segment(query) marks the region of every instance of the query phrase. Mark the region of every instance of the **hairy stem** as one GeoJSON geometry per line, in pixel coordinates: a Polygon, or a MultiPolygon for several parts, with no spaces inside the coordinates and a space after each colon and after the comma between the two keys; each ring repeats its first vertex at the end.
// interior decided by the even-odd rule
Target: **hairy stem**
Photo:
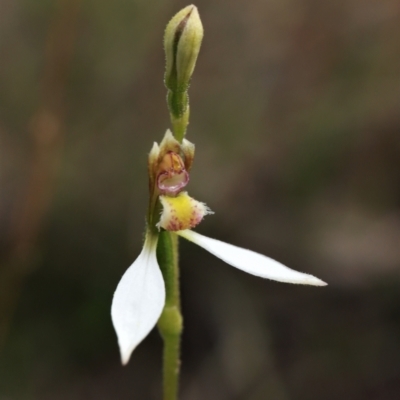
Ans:
{"type": "Polygon", "coordinates": [[[171,90],[168,90],[167,100],[167,104],[169,109],[172,126],[172,130],[174,135],[177,140],[181,143],[186,133],[187,127],[189,123],[189,116],[190,112],[188,91],[175,92],[171,90]]]}
{"type": "Polygon", "coordinates": [[[166,301],[164,309],[158,322],[158,327],[164,343],[163,366],[163,400],[174,400],[178,399],[179,374],[180,370],[180,345],[182,329],[182,317],[180,307],[179,273],[178,258],[178,238],[176,234],[163,230],[160,234],[157,249],[157,258],[164,278],[166,289],[166,301]]]}

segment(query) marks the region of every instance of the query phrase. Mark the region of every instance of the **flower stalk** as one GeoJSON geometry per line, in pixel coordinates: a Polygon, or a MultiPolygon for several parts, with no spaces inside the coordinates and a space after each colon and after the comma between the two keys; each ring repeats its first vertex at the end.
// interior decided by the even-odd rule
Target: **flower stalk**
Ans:
{"type": "MultiPolygon", "coordinates": [[[[191,204],[191,199],[187,196],[179,196],[180,190],[188,183],[189,177],[188,172],[194,153],[194,145],[184,140],[189,120],[189,97],[188,92],[189,86],[203,37],[203,28],[197,9],[193,4],[184,8],[173,17],[165,29],[164,46],[166,58],[165,85],[168,89],[167,96],[167,103],[170,115],[174,139],[179,143],[178,148],[184,154],[185,166],[179,154],[171,151],[166,153],[158,164],[159,172],[157,182],[152,182],[168,196],[160,196],[157,205],[161,203],[164,208],[168,200],[173,201],[176,195],[180,198],[179,203],[191,204]]],[[[160,232],[157,250],[157,259],[164,278],[166,295],[164,308],[157,325],[164,342],[163,377],[164,400],[174,400],[178,398],[178,388],[180,364],[180,346],[182,330],[182,317],[180,306],[178,246],[178,236],[172,231],[180,230],[181,224],[172,220],[167,213],[168,224],[164,224],[162,218],[156,227],[166,229],[160,232]]],[[[186,212],[187,219],[196,220],[196,216],[186,212]]],[[[172,140],[166,139],[166,146],[174,147],[172,140]]],[[[172,206],[172,212],[176,212],[172,206]]]]}
{"type": "MultiPolygon", "coordinates": [[[[167,101],[174,137],[179,144],[183,143],[189,121],[189,101],[188,90],[191,78],[200,49],[203,33],[203,29],[197,9],[194,5],[190,5],[178,12],[167,25],[164,37],[164,45],[166,57],[165,85],[168,89],[167,101]]],[[[165,305],[158,323],[158,328],[164,341],[163,376],[164,400],[174,400],[178,398],[178,388],[180,365],[180,347],[182,328],[182,317],[180,307],[178,244],[178,236],[173,232],[162,230],[159,235],[159,240],[157,248],[157,257],[165,283],[166,295],[165,305]]],[[[170,152],[165,155],[161,165],[171,165],[165,171],[158,176],[166,183],[180,191],[179,184],[183,187],[188,183],[188,175],[182,163],[179,169],[177,160],[181,158],[175,153],[170,152]]],[[[185,158],[190,164],[193,157],[194,146],[190,144],[185,158]]],[[[164,185],[157,182],[162,190],[169,190],[164,185]]],[[[168,193],[173,198],[177,193],[168,193]]],[[[158,227],[164,227],[161,222],[158,227]]]]}

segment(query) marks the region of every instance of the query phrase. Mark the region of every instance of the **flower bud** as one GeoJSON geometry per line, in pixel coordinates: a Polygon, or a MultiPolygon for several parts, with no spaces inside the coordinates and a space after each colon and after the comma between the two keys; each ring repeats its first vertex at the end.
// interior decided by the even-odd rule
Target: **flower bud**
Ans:
{"type": "Polygon", "coordinates": [[[174,16],[168,24],[165,31],[164,43],[166,58],[165,86],[173,92],[183,92],[187,90],[196,62],[200,49],[203,36],[203,27],[196,6],[190,5],[183,9],[174,16]]]}

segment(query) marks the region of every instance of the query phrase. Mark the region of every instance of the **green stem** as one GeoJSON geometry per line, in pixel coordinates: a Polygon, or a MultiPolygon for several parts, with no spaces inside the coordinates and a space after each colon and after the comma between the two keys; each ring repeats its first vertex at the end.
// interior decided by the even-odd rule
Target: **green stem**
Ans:
{"type": "Polygon", "coordinates": [[[162,231],[159,235],[159,239],[157,249],[157,258],[164,278],[166,290],[166,300],[164,309],[158,322],[158,327],[164,343],[163,368],[163,384],[164,400],[174,400],[178,399],[179,374],[180,370],[180,345],[182,329],[182,317],[180,307],[179,273],[178,260],[178,238],[176,234],[166,231],[162,231]]]}
{"type": "Polygon", "coordinates": [[[167,102],[168,106],[172,125],[172,130],[174,135],[177,140],[181,143],[186,133],[186,130],[189,123],[189,99],[187,91],[182,91],[176,92],[168,89],[167,102]]]}

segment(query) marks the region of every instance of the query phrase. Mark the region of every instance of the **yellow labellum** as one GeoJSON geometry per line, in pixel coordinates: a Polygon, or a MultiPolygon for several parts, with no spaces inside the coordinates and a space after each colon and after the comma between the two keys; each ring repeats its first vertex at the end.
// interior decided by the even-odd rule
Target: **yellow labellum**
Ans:
{"type": "Polygon", "coordinates": [[[199,224],[205,215],[212,213],[206,205],[188,196],[187,192],[181,192],[176,197],[160,196],[160,199],[163,209],[160,220],[157,226],[169,231],[178,231],[192,228],[199,224]]]}

